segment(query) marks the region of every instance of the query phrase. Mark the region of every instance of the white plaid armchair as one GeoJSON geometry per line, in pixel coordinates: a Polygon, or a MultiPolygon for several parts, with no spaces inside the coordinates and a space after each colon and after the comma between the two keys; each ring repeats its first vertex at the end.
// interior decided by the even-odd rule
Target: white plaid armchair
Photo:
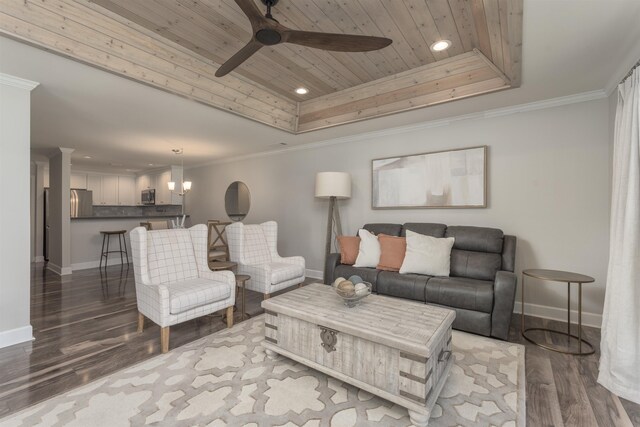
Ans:
{"type": "Polygon", "coordinates": [[[161,327],[161,344],[163,353],[168,351],[170,326],[227,308],[227,326],[231,327],[233,323],[233,308],[235,301],[235,275],[229,271],[212,272],[208,267],[207,254],[207,245],[208,231],[206,225],[200,224],[187,229],[176,229],[147,231],[145,227],[137,227],[130,232],[130,240],[132,249],[138,312],[138,332],[142,332],[145,316],[161,327]]]}
{"type": "Polygon", "coordinates": [[[231,261],[238,263],[237,273],[252,276],[246,284],[247,289],[263,293],[266,300],[272,293],[294,285],[301,285],[305,278],[305,260],[302,256],[282,257],[277,252],[277,224],[274,220],[260,224],[248,225],[238,222],[225,227],[227,236],[231,261]]]}

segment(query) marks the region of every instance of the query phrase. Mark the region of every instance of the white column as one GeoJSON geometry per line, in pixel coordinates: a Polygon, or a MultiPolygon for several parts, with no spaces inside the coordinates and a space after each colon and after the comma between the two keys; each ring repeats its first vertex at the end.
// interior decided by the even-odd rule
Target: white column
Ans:
{"type": "Polygon", "coordinates": [[[59,147],[56,153],[50,158],[49,167],[50,180],[49,185],[49,219],[48,223],[49,229],[49,261],[46,268],[60,275],[68,275],[72,273],[71,262],[71,241],[70,218],[70,185],[71,163],[71,153],[75,150],[68,148],[59,147]]]}
{"type": "Polygon", "coordinates": [[[32,328],[30,324],[30,263],[31,259],[30,236],[30,92],[39,84],[12,76],[0,73],[0,180],[3,189],[0,207],[0,348],[26,341],[32,340],[32,328]]]}

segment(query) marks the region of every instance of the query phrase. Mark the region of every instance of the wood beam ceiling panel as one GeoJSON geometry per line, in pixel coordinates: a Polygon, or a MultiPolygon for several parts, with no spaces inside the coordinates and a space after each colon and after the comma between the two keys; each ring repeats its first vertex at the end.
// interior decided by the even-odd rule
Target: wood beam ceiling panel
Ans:
{"type": "Polygon", "coordinates": [[[231,73],[222,78],[215,78],[215,71],[252,37],[249,21],[233,0],[0,0],[0,32],[71,58],[182,96],[294,133],[304,132],[427,106],[520,85],[521,76],[522,26],[522,0],[410,0],[398,1],[376,0],[282,0],[272,12],[282,24],[294,29],[390,37],[395,43],[378,51],[356,53],[332,52],[290,44],[266,46],[231,73]],[[442,39],[451,39],[452,46],[447,51],[431,52],[430,44],[442,39]],[[311,92],[303,96],[294,93],[294,88],[306,86],[311,92]]]}
{"type": "Polygon", "coordinates": [[[114,19],[106,20],[105,16],[88,7],[77,10],[84,5],[74,2],[63,2],[59,0],[36,1],[26,0],[3,0],[0,4],[0,32],[72,58],[167,91],[289,131],[295,131],[295,103],[259,88],[248,82],[232,77],[229,86],[206,76],[213,76],[216,66],[202,62],[198,65],[210,71],[202,75],[184,68],[192,58],[160,41],[143,36],[146,43],[159,51],[169,51],[173,61],[164,60],[159,55],[142,50],[135,41],[126,43],[127,27],[114,19]],[[83,20],[79,23],[68,17],[75,11],[79,15],[97,22],[103,22],[105,34],[83,20]],[[239,86],[245,90],[239,91],[239,86]]]}
{"type": "Polygon", "coordinates": [[[300,104],[300,114],[298,122],[298,132],[305,132],[376,117],[423,107],[488,92],[510,88],[503,73],[489,63],[479,51],[475,51],[432,64],[417,68],[398,75],[382,79],[334,94],[324,96],[319,99],[304,102],[300,104]]]}

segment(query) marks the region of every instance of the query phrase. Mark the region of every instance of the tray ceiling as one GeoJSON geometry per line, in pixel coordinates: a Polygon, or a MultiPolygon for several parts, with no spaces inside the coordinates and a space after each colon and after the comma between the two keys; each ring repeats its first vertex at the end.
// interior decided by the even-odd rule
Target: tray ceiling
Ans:
{"type": "Polygon", "coordinates": [[[274,17],[287,27],[304,30],[384,36],[393,39],[393,45],[378,51],[359,53],[330,52],[287,44],[264,48],[232,73],[222,78],[214,77],[215,70],[251,38],[250,23],[233,0],[1,0],[0,5],[0,32],[10,36],[155,87],[294,133],[300,133],[514,87],[520,86],[522,23],[522,0],[408,0],[402,1],[370,0],[281,0],[274,9],[274,17]],[[453,44],[445,52],[432,52],[428,46],[441,39],[449,39],[453,44]],[[299,96],[293,91],[300,86],[310,89],[307,95],[299,96]]]}

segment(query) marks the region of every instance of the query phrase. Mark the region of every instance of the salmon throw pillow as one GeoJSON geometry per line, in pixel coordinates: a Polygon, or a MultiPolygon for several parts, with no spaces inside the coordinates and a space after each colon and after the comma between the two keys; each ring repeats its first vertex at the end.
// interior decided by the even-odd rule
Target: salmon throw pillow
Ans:
{"type": "Polygon", "coordinates": [[[376,268],[380,270],[393,271],[398,272],[403,263],[406,250],[406,239],[403,237],[388,236],[388,235],[381,234],[377,237],[380,244],[381,253],[379,263],[376,268]]]}
{"type": "Polygon", "coordinates": [[[349,265],[353,265],[357,258],[359,250],[360,242],[360,238],[356,236],[338,236],[338,241],[340,248],[341,260],[341,264],[349,265]]]}

